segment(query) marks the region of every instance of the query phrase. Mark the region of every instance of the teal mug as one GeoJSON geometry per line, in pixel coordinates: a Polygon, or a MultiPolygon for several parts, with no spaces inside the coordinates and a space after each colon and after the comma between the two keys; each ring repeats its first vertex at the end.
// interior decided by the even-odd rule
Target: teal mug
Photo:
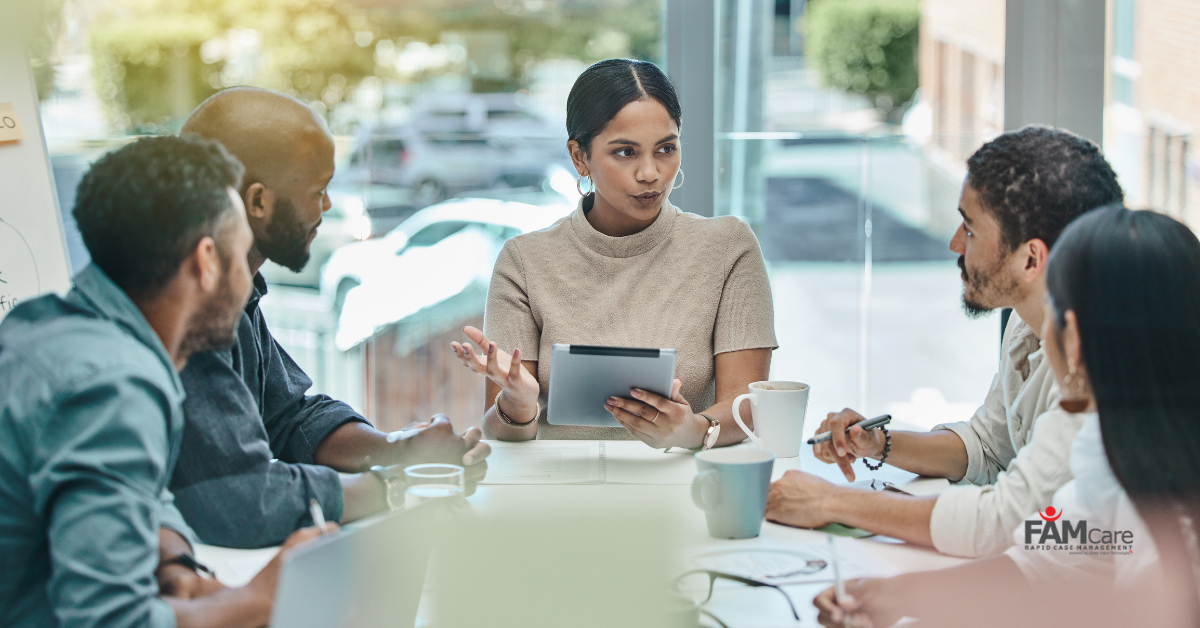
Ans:
{"type": "Polygon", "coordinates": [[[714,538],[731,539],[752,538],[758,536],[762,525],[775,455],[768,451],[739,447],[705,450],[695,455],[698,472],[692,483],[692,501],[705,512],[709,534],[714,538]]]}

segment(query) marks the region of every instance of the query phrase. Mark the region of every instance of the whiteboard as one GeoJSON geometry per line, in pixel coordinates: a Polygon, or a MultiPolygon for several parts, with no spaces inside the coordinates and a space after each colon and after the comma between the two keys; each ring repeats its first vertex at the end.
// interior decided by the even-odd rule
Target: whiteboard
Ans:
{"type": "Polygon", "coordinates": [[[24,133],[24,139],[0,143],[0,320],[18,303],[46,292],[66,293],[71,288],[70,269],[57,199],[41,123],[31,67],[23,43],[12,37],[0,37],[0,103],[11,103],[24,133]]]}

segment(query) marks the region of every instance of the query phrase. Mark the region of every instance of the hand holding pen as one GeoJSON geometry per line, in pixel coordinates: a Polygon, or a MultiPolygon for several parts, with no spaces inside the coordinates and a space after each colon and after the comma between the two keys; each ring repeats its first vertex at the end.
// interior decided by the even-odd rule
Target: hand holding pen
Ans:
{"type": "Polygon", "coordinates": [[[867,458],[880,459],[887,441],[881,430],[875,429],[891,421],[890,415],[885,415],[868,420],[853,410],[846,409],[838,413],[830,413],[817,429],[818,436],[812,439],[814,456],[825,463],[836,463],[841,469],[848,481],[855,481],[855,475],[851,465],[857,458],[867,458]],[[829,433],[828,437],[822,438],[823,433],[829,433]]]}

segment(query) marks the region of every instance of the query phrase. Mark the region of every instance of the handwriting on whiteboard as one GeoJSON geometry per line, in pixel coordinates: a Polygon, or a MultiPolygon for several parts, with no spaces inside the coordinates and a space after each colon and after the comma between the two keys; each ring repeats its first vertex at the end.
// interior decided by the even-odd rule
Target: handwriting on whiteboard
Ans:
{"type": "Polygon", "coordinates": [[[19,120],[16,114],[12,103],[0,103],[0,142],[18,141],[24,138],[24,133],[19,120]]]}
{"type": "Polygon", "coordinates": [[[25,239],[17,229],[10,224],[0,220],[0,318],[23,300],[41,294],[40,278],[33,253],[25,239]]]}

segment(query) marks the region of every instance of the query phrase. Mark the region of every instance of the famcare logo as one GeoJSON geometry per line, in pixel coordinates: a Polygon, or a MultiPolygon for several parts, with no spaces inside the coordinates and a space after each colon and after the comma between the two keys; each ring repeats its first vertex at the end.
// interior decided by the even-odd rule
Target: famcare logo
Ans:
{"type": "Polygon", "coordinates": [[[1099,528],[1089,528],[1087,520],[1078,520],[1062,519],[1063,513],[1051,506],[1038,513],[1042,521],[1026,519],[1024,530],[1025,550],[1038,550],[1065,551],[1072,554],[1132,554],[1133,531],[1103,530],[1099,528]]]}

